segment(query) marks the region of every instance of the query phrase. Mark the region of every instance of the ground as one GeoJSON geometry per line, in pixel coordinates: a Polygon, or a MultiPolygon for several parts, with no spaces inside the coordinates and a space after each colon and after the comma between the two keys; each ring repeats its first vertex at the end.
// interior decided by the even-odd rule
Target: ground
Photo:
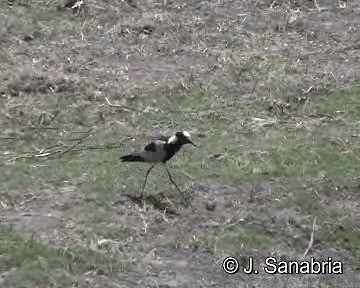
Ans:
{"type": "Polygon", "coordinates": [[[242,1],[238,0],[220,1],[88,1],[72,9],[75,1],[4,1],[0,3],[0,221],[0,284],[4,287],[293,287],[357,287],[360,280],[360,44],[360,3],[356,1],[242,1]],[[180,196],[166,177],[165,169],[159,165],[150,175],[146,191],[146,206],[140,206],[127,195],[138,195],[148,166],[121,163],[118,158],[160,135],[188,129],[198,147],[186,147],[168,163],[174,178],[191,200],[191,207],[185,207],[180,196]],[[272,256],[279,260],[333,260],[343,262],[344,275],[270,275],[261,270],[265,258],[272,256]],[[260,273],[227,275],[222,271],[222,260],[229,255],[235,257],[242,263],[253,256],[260,273]]]}

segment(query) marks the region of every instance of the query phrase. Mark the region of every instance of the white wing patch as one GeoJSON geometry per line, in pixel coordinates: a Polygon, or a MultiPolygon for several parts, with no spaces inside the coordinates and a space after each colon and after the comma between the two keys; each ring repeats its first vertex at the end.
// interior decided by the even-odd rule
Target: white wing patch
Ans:
{"type": "Polygon", "coordinates": [[[156,146],[156,148],[161,147],[165,146],[163,145],[166,144],[166,141],[160,140],[158,139],[154,141],[156,146]]]}
{"type": "Polygon", "coordinates": [[[186,131],[183,131],[183,135],[187,138],[190,139],[191,137],[190,133],[186,131]]]}
{"type": "Polygon", "coordinates": [[[177,138],[174,134],[173,136],[171,136],[168,140],[168,144],[172,144],[176,142],[177,138]]]}

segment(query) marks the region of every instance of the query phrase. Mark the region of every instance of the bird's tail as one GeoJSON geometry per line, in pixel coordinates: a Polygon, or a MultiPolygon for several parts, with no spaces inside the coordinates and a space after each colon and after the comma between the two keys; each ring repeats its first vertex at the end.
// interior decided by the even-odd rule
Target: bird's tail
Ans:
{"type": "Polygon", "coordinates": [[[121,157],[120,156],[121,162],[144,162],[144,159],[142,157],[135,155],[125,155],[121,157]]]}

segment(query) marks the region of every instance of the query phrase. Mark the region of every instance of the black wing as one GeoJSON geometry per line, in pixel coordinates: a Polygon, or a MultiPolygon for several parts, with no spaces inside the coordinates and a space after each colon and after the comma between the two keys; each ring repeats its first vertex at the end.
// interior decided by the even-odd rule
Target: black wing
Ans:
{"type": "Polygon", "coordinates": [[[166,136],[158,136],[160,137],[156,137],[156,140],[152,142],[146,146],[145,146],[144,150],[148,152],[156,152],[156,146],[160,144],[164,144],[167,143],[167,142],[170,137],[166,136]]]}
{"type": "Polygon", "coordinates": [[[156,146],[155,142],[151,142],[151,143],[146,146],[145,146],[144,150],[148,152],[156,152],[156,146]]]}

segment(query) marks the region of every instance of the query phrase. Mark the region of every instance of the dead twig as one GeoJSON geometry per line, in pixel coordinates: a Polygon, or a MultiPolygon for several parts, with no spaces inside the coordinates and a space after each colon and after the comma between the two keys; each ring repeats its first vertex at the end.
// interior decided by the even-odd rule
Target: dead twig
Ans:
{"type": "Polygon", "coordinates": [[[58,111],[57,109],[53,115],[49,120],[44,126],[46,127],[50,125],[56,118],[60,113],[59,109],[58,111]]]}
{"type": "Polygon", "coordinates": [[[90,133],[92,129],[91,127],[87,133],[87,134],[79,138],[79,140],[77,142],[66,149],[62,151],[57,154],[54,155],[57,157],[59,157],[70,151],[81,144],[83,141],[91,135],[90,133]]]}
{"type": "Polygon", "coordinates": [[[305,112],[308,105],[309,101],[310,98],[308,97],[305,101],[305,103],[303,107],[303,111],[305,112]]]}
{"type": "MultiPolygon", "coordinates": [[[[141,212],[142,211],[138,211],[139,214],[142,219],[144,227],[143,230],[146,235],[147,231],[148,224],[146,220],[146,219],[141,212]]],[[[146,208],[145,206],[145,210],[146,212],[146,208]]]]}
{"type": "Polygon", "coordinates": [[[195,180],[195,178],[189,174],[184,171],[176,169],[176,171],[177,171],[182,174],[186,176],[192,180],[195,180]]]}
{"type": "Polygon", "coordinates": [[[101,145],[96,146],[92,146],[80,147],[71,151],[75,152],[87,150],[92,150],[113,149],[120,148],[123,144],[126,141],[134,139],[133,137],[127,137],[119,143],[113,143],[101,145]]]}
{"type": "Polygon", "coordinates": [[[312,230],[311,236],[308,247],[307,248],[304,253],[304,256],[306,256],[311,248],[312,248],[313,243],[314,239],[314,235],[316,227],[316,215],[313,221],[312,230]]]}
{"type": "Polygon", "coordinates": [[[272,10],[277,3],[277,0],[274,0],[270,5],[270,7],[272,10]]]}
{"type": "Polygon", "coordinates": [[[133,137],[127,137],[123,139],[120,143],[114,142],[106,144],[89,146],[80,146],[87,138],[91,136],[92,129],[87,130],[89,131],[81,132],[85,134],[76,139],[69,139],[72,141],[76,141],[73,145],[68,145],[61,141],[58,141],[57,143],[44,148],[36,148],[36,152],[30,151],[26,151],[22,154],[8,159],[5,161],[8,163],[21,159],[28,159],[45,160],[53,158],[58,158],[70,152],[76,152],[88,150],[116,149],[121,147],[126,141],[134,139],[133,137]]]}
{"type": "Polygon", "coordinates": [[[23,139],[25,137],[12,136],[8,136],[10,137],[0,137],[0,141],[12,141],[12,142],[14,141],[23,139]]]}
{"type": "Polygon", "coordinates": [[[20,155],[6,160],[6,162],[10,163],[11,162],[21,159],[30,159],[35,157],[33,155],[23,154],[24,155],[20,155]]]}
{"type": "Polygon", "coordinates": [[[314,3],[319,13],[320,12],[321,12],[328,9],[329,8],[321,7],[319,6],[317,2],[317,0],[313,0],[314,3]]]}
{"type": "Polygon", "coordinates": [[[25,128],[34,130],[37,129],[42,130],[40,129],[47,130],[62,130],[61,128],[55,127],[39,126],[29,126],[25,128]]]}
{"type": "Polygon", "coordinates": [[[133,111],[142,112],[141,110],[131,107],[123,105],[120,105],[112,104],[108,98],[108,97],[105,96],[105,99],[107,103],[110,107],[119,108],[125,110],[131,110],[133,111]]]}
{"type": "Polygon", "coordinates": [[[56,157],[60,157],[64,155],[66,153],[70,151],[79,145],[83,142],[85,138],[84,138],[82,139],[81,139],[77,142],[66,149],[62,151],[57,154],[55,154],[56,157]]]}

